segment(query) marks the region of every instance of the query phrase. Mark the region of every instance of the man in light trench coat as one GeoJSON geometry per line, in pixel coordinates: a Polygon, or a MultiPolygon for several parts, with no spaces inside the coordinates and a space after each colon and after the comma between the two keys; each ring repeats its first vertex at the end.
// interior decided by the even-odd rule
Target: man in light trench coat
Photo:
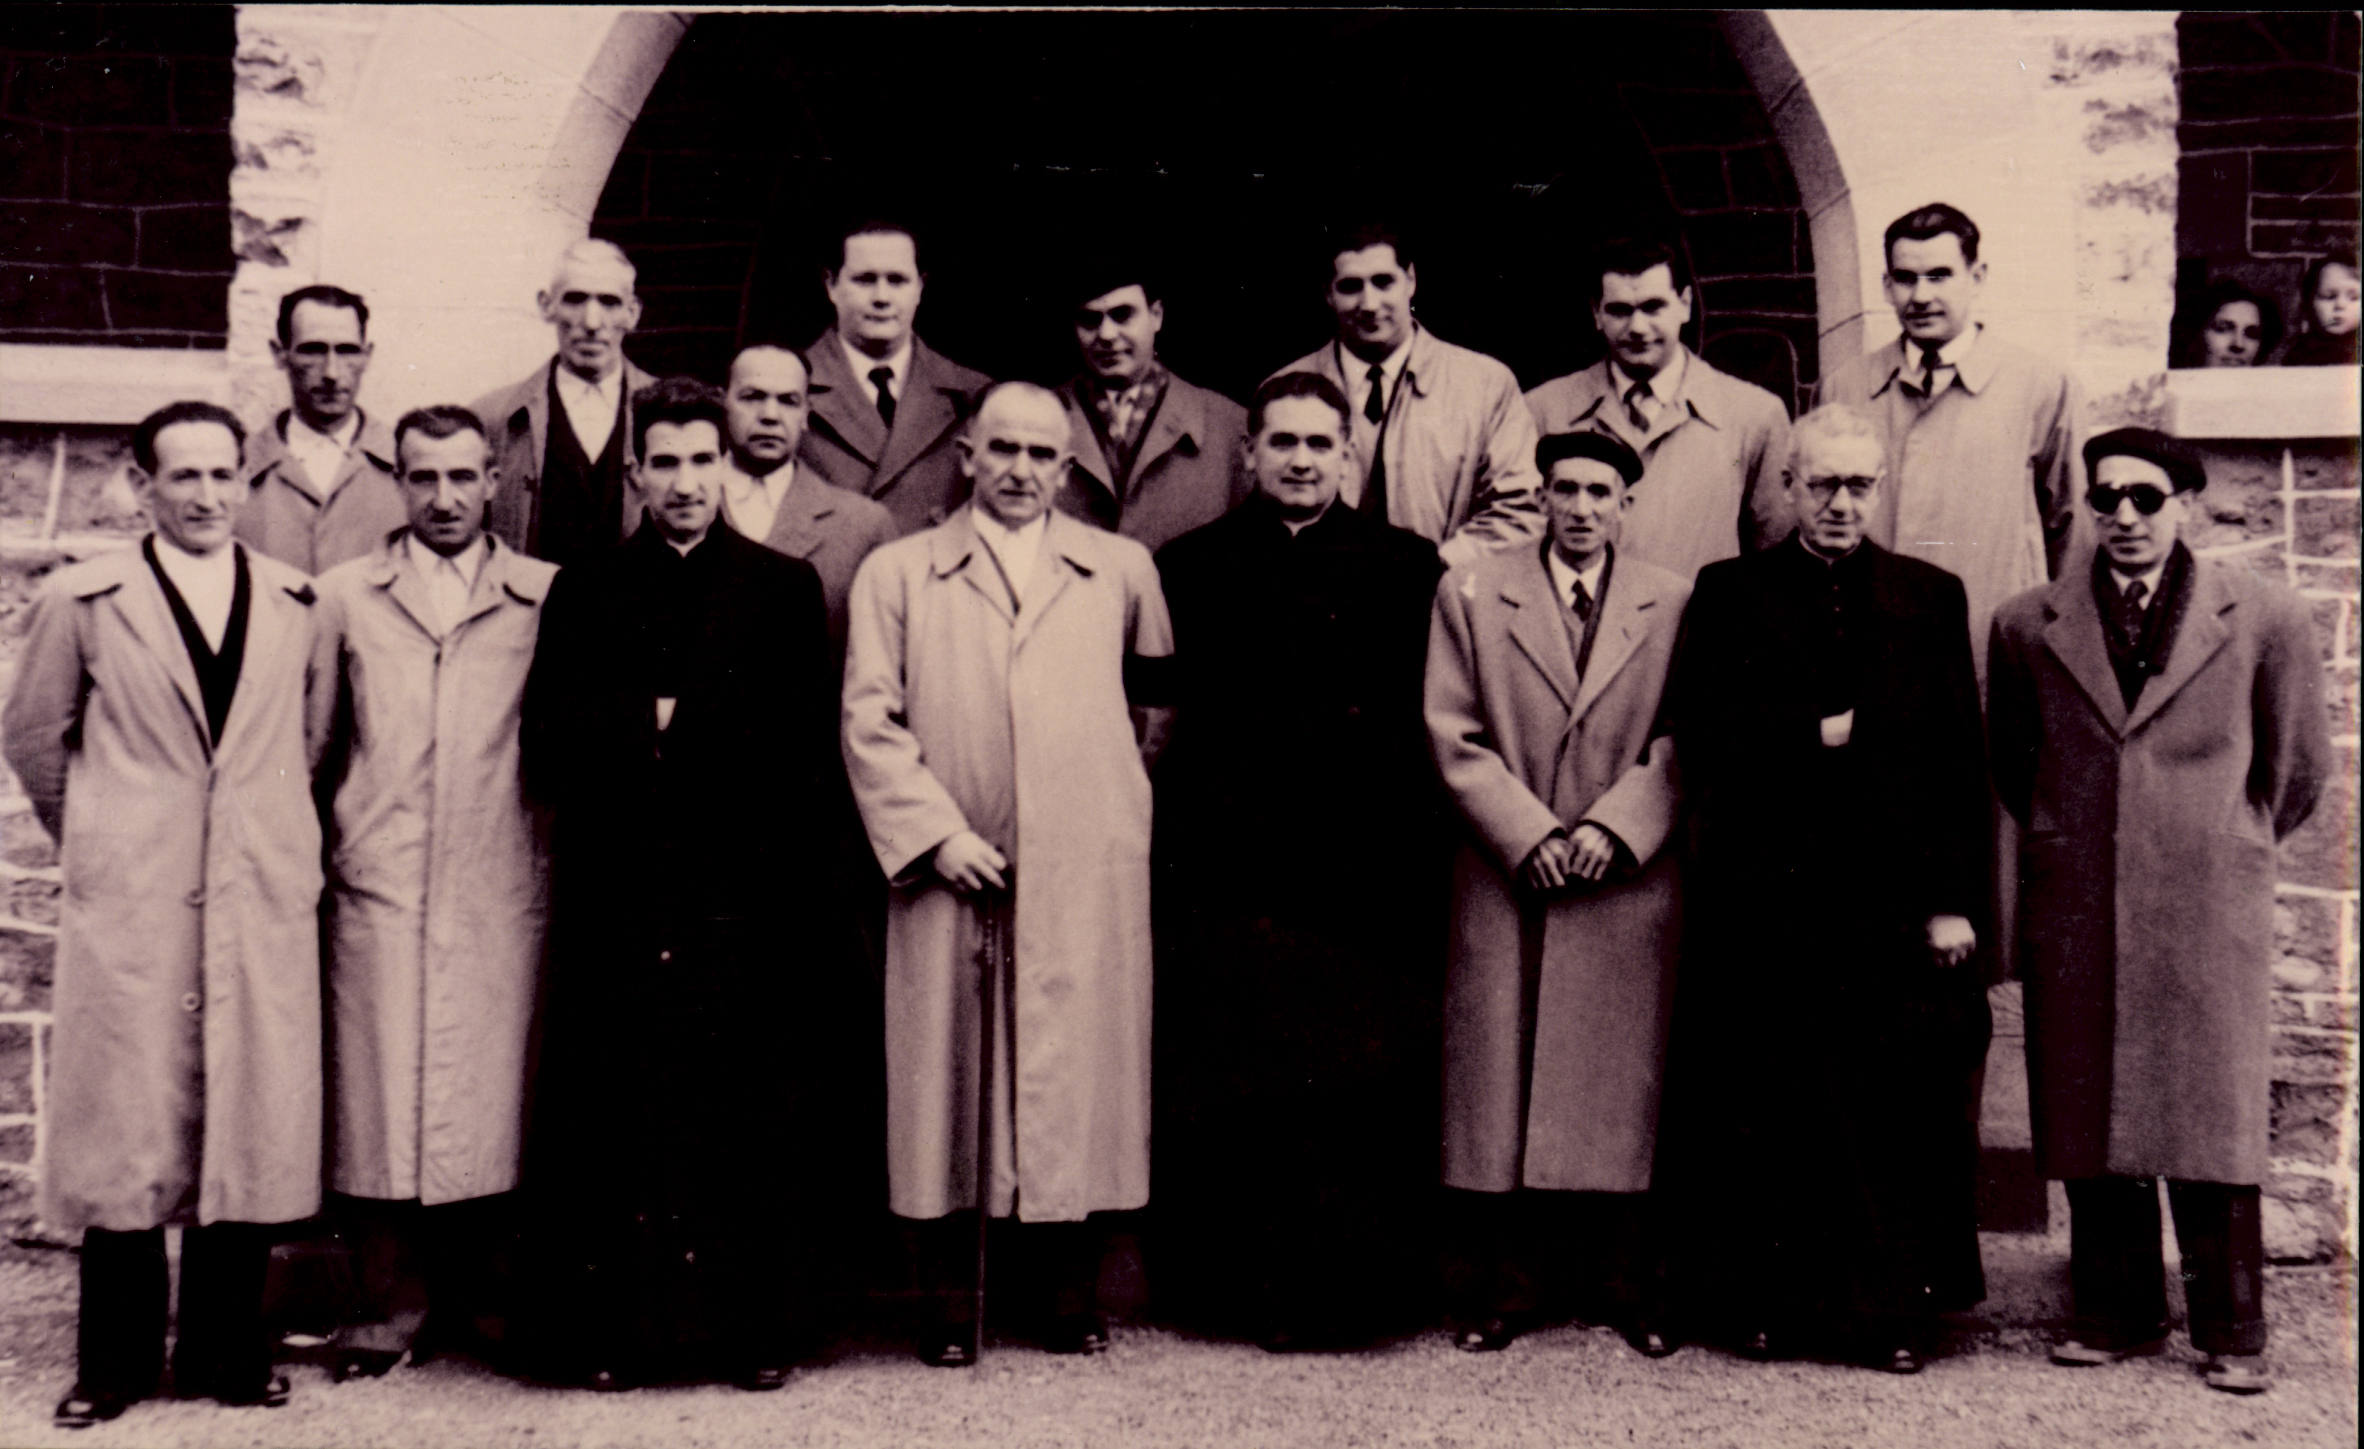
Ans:
{"type": "Polygon", "coordinates": [[[41,822],[59,844],[63,873],[41,1212],[53,1229],[83,1232],[77,1383],[55,1414],[69,1428],[114,1418],[160,1388],[167,1310],[166,1224],[184,1225],[173,1391],[239,1405],[285,1403],[288,1381],[275,1375],[261,1306],[274,1226],[312,1216],[320,1197],[321,1071],[317,909],[322,881],[306,709],[312,681],[315,590],[301,574],[233,542],[235,520],[248,495],[238,419],[211,403],[180,402],[153,413],[133,431],[131,482],[154,527],[139,543],[56,570],[36,600],[0,737],[41,822]]]}
{"type": "Polygon", "coordinates": [[[312,285],[292,290],[281,299],[272,356],[287,376],[292,405],[251,440],[247,468],[252,496],[237,520],[238,541],[302,572],[315,575],[372,550],[406,518],[402,500],[393,483],[393,435],[385,421],[356,405],[372,350],[366,334],[368,306],[361,296],[332,285],[312,285]]]}
{"type": "Polygon", "coordinates": [[[972,1363],[967,1282],[975,1233],[980,944],[987,912],[999,914],[1013,966],[1002,978],[992,1030],[989,1212],[1019,1218],[1047,1268],[1046,1348],[1088,1354],[1106,1346],[1095,1295],[1101,1243],[1089,1215],[1144,1206],[1148,1195],[1151,970],[1149,901],[1150,791],[1144,760],[1162,734],[1162,718],[1128,708],[1127,673],[1172,651],[1170,623],[1148,550],[1053,510],[1052,499],[1070,464],[1070,422],[1054,393],[1016,382],[990,389],[958,445],[974,499],[938,527],[877,549],[857,573],[851,601],[842,727],[846,763],[871,843],[889,882],[886,1001],[891,1208],[920,1221],[924,1270],[942,1311],[920,1344],[922,1358],[947,1367],[972,1363]]]}
{"type": "Polygon", "coordinates": [[[1534,1257],[1549,1241],[1601,1243],[1603,1304],[1639,1350],[1654,1357],[1673,1351],[1655,1304],[1643,1214],[1651,1173],[1680,914],[1676,853],[1667,847],[1679,801],[1670,740],[1652,737],[1689,584],[1681,575],[1622,553],[1616,544],[1645,464],[1625,442],[1599,432],[1545,436],[1536,450],[1548,520],[1544,545],[1500,552],[1446,578],[1437,592],[1425,693],[1432,753],[1469,829],[1454,870],[1454,926],[1446,979],[1444,1181],[1453,1190],[1456,1345],[1473,1353],[1500,1349],[1538,1317],[1534,1257]],[[1599,1221],[1572,1231],[1567,1215],[1589,1207],[1599,1221]]]}
{"type": "Polygon", "coordinates": [[[2167,1335],[2157,1178],[2166,1178],[2188,1287],[2189,1329],[2211,1387],[2243,1394],[2265,1389],[2260,1181],[2268,1168],[2275,845],[2308,819],[2336,768],[2322,696],[2322,653],[2303,600],[2231,561],[2196,559],[2178,537],[2206,475],[2183,447],[2144,429],[2117,429],[2085,445],[2099,549],[2051,585],[2012,598],[1995,617],[1990,653],[1989,712],[1997,790],[2023,829],[2021,917],[2032,1111],[2038,1171],[2068,1184],[2077,1329],[2053,1354],[2056,1364],[2089,1367],[2160,1349],[2167,1335]]]}
{"type": "Polygon", "coordinates": [[[434,1351],[418,1338],[431,1307],[445,1348],[497,1329],[499,1307],[485,1296],[519,1170],[527,1053],[547,915],[543,837],[522,790],[519,751],[519,707],[553,565],[521,555],[484,532],[487,501],[499,481],[483,423],[464,408],[439,406],[408,413],[396,426],[397,478],[411,521],[321,579],[316,661],[331,735],[320,779],[328,813],[327,963],[331,1213],[354,1250],[362,1302],[336,1337],[336,1375],[381,1375],[409,1350],[416,1361],[434,1351]]]}

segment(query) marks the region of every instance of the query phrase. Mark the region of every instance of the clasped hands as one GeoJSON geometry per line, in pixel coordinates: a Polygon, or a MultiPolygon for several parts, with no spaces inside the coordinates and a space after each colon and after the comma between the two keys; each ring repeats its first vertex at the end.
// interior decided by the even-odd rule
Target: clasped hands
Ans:
{"type": "Polygon", "coordinates": [[[1565,834],[1555,831],[1533,849],[1519,871],[1526,885],[1537,891],[1557,891],[1573,880],[1598,883],[1604,877],[1616,854],[1618,842],[1611,832],[1587,820],[1565,834]]]}

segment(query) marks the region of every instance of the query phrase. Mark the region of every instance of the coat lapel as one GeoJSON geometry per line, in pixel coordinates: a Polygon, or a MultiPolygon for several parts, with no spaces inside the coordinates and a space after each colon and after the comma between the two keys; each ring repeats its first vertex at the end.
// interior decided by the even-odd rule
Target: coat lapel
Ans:
{"type": "Polygon", "coordinates": [[[911,363],[892,429],[875,470],[880,481],[891,480],[929,449],[962,417],[956,398],[963,396],[961,389],[949,383],[939,358],[915,337],[911,363]]]}
{"type": "Polygon", "coordinates": [[[1074,466],[1113,498],[1113,467],[1101,446],[1097,428],[1093,423],[1086,391],[1086,380],[1080,377],[1071,381],[1060,390],[1062,401],[1070,411],[1070,435],[1074,466]]]}
{"type": "Polygon", "coordinates": [[[2195,560],[2191,580],[2192,594],[2173,642],[2165,669],[2144,687],[2122,732],[2129,736],[2150,720],[2185,686],[2227,642],[2232,632],[2223,617],[2238,604],[2216,572],[2195,560]]]}
{"type": "Polygon", "coordinates": [[[970,519],[969,509],[964,506],[931,532],[933,574],[939,578],[948,578],[957,573],[964,576],[966,585],[976,591],[1005,623],[1015,623],[1012,602],[998,575],[994,561],[985,556],[985,548],[970,519]]]}
{"type": "Polygon", "coordinates": [[[1126,500],[1128,504],[1157,460],[1188,442],[1194,446],[1203,430],[1203,408],[1198,398],[1184,387],[1179,380],[1169,377],[1164,398],[1136,454],[1131,474],[1126,483],[1126,500]]]}
{"type": "Polygon", "coordinates": [[[762,543],[774,551],[790,557],[808,558],[824,540],[819,524],[835,513],[835,502],[828,497],[830,486],[800,467],[785,490],[770,531],[762,543]]]}
{"type": "MultiPolygon", "coordinates": [[[[853,377],[836,329],[832,325],[807,351],[813,414],[817,420],[825,421],[843,444],[876,471],[889,438],[866,381],[853,377]]],[[[916,381],[919,373],[916,343],[910,381],[916,381]]]]}
{"type": "Polygon", "coordinates": [[[1032,576],[1026,586],[1028,600],[1018,616],[1013,651],[1022,647],[1075,576],[1088,577],[1096,570],[1082,531],[1086,526],[1054,510],[1049,514],[1046,531],[1037,552],[1032,576]]]}
{"type": "Polygon", "coordinates": [[[1578,687],[1573,658],[1568,646],[1568,632],[1539,550],[1525,550],[1525,562],[1506,576],[1500,590],[1501,599],[1514,607],[1508,630],[1514,643],[1542,675],[1562,703],[1573,714],[1578,687]]]}
{"type": "Polygon", "coordinates": [[[2117,678],[2109,659],[2099,611],[2092,597],[2089,567],[2067,568],[2051,587],[2046,603],[2048,619],[2043,635],[2047,646],[2081,688],[2114,735],[2125,736],[2128,718],[2117,678]]]}
{"type": "MultiPolygon", "coordinates": [[[[307,607],[291,597],[285,583],[275,583],[251,552],[247,557],[250,593],[248,621],[239,677],[215,752],[226,754],[243,732],[245,722],[262,703],[257,703],[265,688],[263,673],[285,659],[292,622],[287,611],[307,607]]],[[[307,599],[311,596],[311,585],[301,584],[307,599]]],[[[182,648],[183,664],[187,666],[186,649],[182,648]]]]}
{"type": "Polygon", "coordinates": [[[144,648],[161,660],[183,702],[195,734],[210,752],[211,741],[201,692],[188,651],[160,584],[140,549],[136,546],[129,556],[129,576],[113,596],[120,615],[144,648]]]}
{"type": "Polygon", "coordinates": [[[414,569],[407,566],[395,540],[382,547],[371,571],[371,581],[383,590],[429,639],[442,638],[424,586],[414,569]]]}
{"type": "Polygon", "coordinates": [[[1591,656],[1580,682],[1571,717],[1579,721],[1633,655],[1647,632],[1648,612],[1659,602],[1656,593],[1647,591],[1639,579],[1618,577],[1613,569],[1601,617],[1595,629],[1591,656]]]}

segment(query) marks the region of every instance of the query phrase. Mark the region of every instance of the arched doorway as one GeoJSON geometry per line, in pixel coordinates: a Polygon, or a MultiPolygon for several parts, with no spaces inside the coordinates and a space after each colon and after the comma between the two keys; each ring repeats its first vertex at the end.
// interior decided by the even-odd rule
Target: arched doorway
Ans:
{"type": "Polygon", "coordinates": [[[1359,14],[711,15],[696,19],[626,136],[592,224],[639,259],[647,314],[633,351],[651,369],[717,377],[737,342],[763,335],[803,344],[830,319],[818,282],[839,218],[885,211],[924,230],[930,279],[921,327],[936,347],[990,373],[1056,380],[1075,366],[1059,287],[1077,255],[1109,243],[1155,241],[1169,272],[1165,350],[1180,372],[1235,394],[1324,337],[1322,228],[1339,218],[1390,215],[1421,239],[1419,313],[1442,336],[1503,358],[1528,386],[1597,357],[1580,257],[1589,243],[1614,232],[1659,231],[1689,249],[1703,288],[1695,347],[1795,404],[1816,376],[1817,304],[1810,227],[1785,155],[1752,81],[1712,14],[1679,13],[1359,14]]]}

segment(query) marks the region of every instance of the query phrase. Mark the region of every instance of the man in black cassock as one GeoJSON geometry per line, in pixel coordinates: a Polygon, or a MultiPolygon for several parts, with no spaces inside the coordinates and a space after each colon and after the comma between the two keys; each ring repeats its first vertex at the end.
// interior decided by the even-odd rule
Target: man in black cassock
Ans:
{"type": "Polygon", "coordinates": [[[1158,773],[1155,897],[1159,914],[1154,1189],[1161,1247],[1152,1287],[1188,1317],[1255,1335],[1274,1350],[1363,1342],[1421,1308],[1419,1261],[1435,1185],[1443,894],[1442,797],[1428,757],[1420,703],[1429,611],[1441,568],[1433,544],[1339,502],[1350,437],[1345,400],[1326,378],[1287,373],[1258,389],[1246,440],[1257,491],[1227,515],[1168,544],[1156,559],[1175,626],[1174,733],[1158,773]]]}
{"type": "Polygon", "coordinates": [[[551,586],[523,707],[523,758],[529,789],[552,810],[553,905],[547,1009],[523,1182],[530,1204],[528,1306],[540,1315],[527,1362],[545,1376],[609,1389],[678,1378],[727,1379],[749,1389],[777,1388],[813,1343],[815,1257],[831,1245],[821,1206],[844,1191],[857,1150],[829,1108],[832,1077],[879,1066],[845,1038],[869,982],[843,904],[825,888],[849,818],[835,731],[837,688],[819,580],[811,567],[714,525],[722,488],[725,412],[718,392],[675,378],[633,398],[634,482],[647,512],[627,542],[563,569],[551,586]]]}
{"type": "Polygon", "coordinates": [[[1752,1357],[1823,1351],[1904,1374],[1919,1370],[1934,1312],[1966,1308],[1984,1296],[1973,1205],[1977,1147],[1968,1094],[1992,1028],[1978,971],[1968,966],[1987,889],[1989,814],[1980,717],[1962,583],[1941,569],[1889,553],[1862,537],[1882,483],[1883,452],[1868,419],[1828,406],[1799,421],[1786,489],[1800,528],[1776,547],[1703,569],[1684,621],[1664,705],[1692,814],[1684,962],[1674,1023],[1660,1164],[1687,1210],[1670,1242],[1703,1307],[1725,1318],[1752,1357]]]}

